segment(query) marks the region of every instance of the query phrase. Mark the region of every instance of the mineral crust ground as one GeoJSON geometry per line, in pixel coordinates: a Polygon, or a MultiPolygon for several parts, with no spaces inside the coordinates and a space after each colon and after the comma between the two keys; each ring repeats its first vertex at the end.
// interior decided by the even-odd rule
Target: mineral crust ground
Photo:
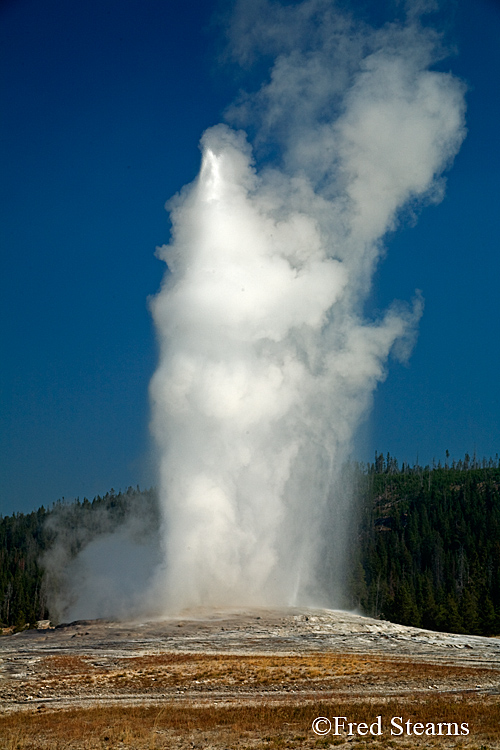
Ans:
{"type": "Polygon", "coordinates": [[[430,632],[343,612],[315,609],[259,609],[244,611],[193,610],[168,619],[145,622],[76,621],[47,630],[29,630],[0,638],[0,747],[24,750],[119,748],[139,750],[154,748],[212,748],[216,750],[256,748],[381,747],[500,748],[500,639],[430,632]],[[342,732],[320,736],[312,731],[312,721],[317,717],[343,716],[355,725],[371,724],[381,715],[382,735],[342,732]],[[409,721],[410,734],[391,733],[391,717],[402,717],[398,724],[409,721]],[[415,724],[424,726],[423,734],[413,733],[415,724]],[[465,723],[469,731],[465,736],[459,727],[465,723]]]}

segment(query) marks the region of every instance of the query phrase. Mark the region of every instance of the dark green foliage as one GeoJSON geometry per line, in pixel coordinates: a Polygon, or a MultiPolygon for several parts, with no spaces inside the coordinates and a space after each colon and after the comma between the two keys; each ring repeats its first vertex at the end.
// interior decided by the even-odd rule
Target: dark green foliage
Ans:
{"type": "Polygon", "coordinates": [[[44,526],[47,512],[42,506],[38,511],[27,514],[17,514],[0,519],[0,624],[21,627],[26,623],[48,618],[43,582],[43,573],[38,563],[39,552],[46,547],[47,537],[44,526]]]}
{"type": "Polygon", "coordinates": [[[500,469],[497,461],[483,461],[480,468],[478,462],[466,455],[465,459],[449,467],[398,467],[396,461],[390,457],[377,456],[374,464],[364,471],[365,482],[362,492],[363,510],[359,548],[366,589],[364,596],[353,596],[353,601],[367,613],[404,624],[451,632],[491,635],[500,633],[500,469]]]}

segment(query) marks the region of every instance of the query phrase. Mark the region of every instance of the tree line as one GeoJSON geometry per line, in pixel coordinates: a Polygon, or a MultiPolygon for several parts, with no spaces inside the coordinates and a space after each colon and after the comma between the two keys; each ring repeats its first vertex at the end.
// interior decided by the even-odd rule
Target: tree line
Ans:
{"type": "Polygon", "coordinates": [[[43,506],[39,510],[28,514],[18,513],[8,517],[0,518],[0,625],[13,625],[19,628],[23,627],[24,623],[49,618],[44,589],[43,571],[39,563],[40,552],[46,548],[48,542],[45,527],[47,512],[43,506]]]}
{"type": "Polygon", "coordinates": [[[402,624],[449,632],[494,635],[500,634],[500,466],[497,458],[479,461],[468,456],[456,463],[423,467],[404,465],[400,468],[394,457],[378,455],[372,465],[358,470],[357,479],[361,507],[356,558],[352,560],[351,604],[368,614],[402,624]]]}
{"type": "MultiPolygon", "coordinates": [[[[443,631],[487,635],[500,635],[500,463],[498,458],[480,461],[467,455],[463,460],[425,466],[402,464],[389,455],[377,454],[371,465],[354,465],[352,472],[359,511],[349,567],[352,572],[348,588],[348,606],[369,615],[408,625],[443,631]]],[[[0,627],[13,626],[19,629],[38,620],[50,618],[47,578],[43,566],[44,554],[51,549],[62,525],[69,531],[70,555],[75,556],[88,541],[122,523],[130,512],[157,512],[156,492],[129,488],[124,492],[110,492],[93,500],[58,501],[50,508],[0,518],[0,627]]]]}

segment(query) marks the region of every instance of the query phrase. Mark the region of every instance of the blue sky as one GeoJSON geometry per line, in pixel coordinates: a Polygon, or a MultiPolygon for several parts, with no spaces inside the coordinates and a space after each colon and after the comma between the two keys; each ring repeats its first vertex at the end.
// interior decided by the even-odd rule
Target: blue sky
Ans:
{"type": "MultiPolygon", "coordinates": [[[[84,4],[53,1],[11,0],[0,6],[2,199],[1,204],[1,358],[0,369],[1,429],[0,514],[30,510],[61,498],[88,497],[136,484],[149,485],[155,480],[150,455],[148,385],[158,356],[147,300],[159,287],[165,265],[154,257],[155,246],[168,242],[169,222],[163,203],[196,175],[199,165],[198,141],[204,129],[218,122],[241,84],[230,68],[218,64],[219,36],[209,29],[215,3],[148,0],[89,0],[84,4]]],[[[467,0],[447,6],[442,18],[459,52],[440,65],[464,79],[468,86],[467,137],[448,177],[446,196],[440,205],[423,209],[414,228],[405,226],[387,240],[388,252],[377,273],[370,306],[383,309],[395,298],[407,300],[420,288],[426,301],[418,340],[408,366],[390,362],[388,377],[376,393],[373,413],[358,445],[358,457],[368,461],[376,450],[423,463],[444,457],[446,448],[457,459],[467,451],[490,457],[500,451],[500,398],[498,390],[500,319],[498,311],[500,156],[498,125],[500,118],[500,4],[491,0],[467,0]]]]}

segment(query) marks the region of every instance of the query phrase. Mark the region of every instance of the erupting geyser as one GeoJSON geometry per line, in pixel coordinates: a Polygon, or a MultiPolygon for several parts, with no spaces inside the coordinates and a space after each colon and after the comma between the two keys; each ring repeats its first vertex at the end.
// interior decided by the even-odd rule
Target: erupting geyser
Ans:
{"type": "Polygon", "coordinates": [[[410,13],[405,24],[393,23],[377,29],[355,24],[324,0],[307,0],[302,4],[241,3],[236,9],[229,33],[233,55],[244,63],[257,52],[274,56],[268,79],[256,93],[245,96],[227,112],[227,123],[208,129],[201,140],[203,156],[199,177],[168,204],[172,222],[172,242],[157,252],[169,267],[161,290],[151,303],[160,343],[160,363],[152,381],[153,428],[161,456],[160,477],[165,563],[158,571],[154,586],[155,600],[162,612],[198,605],[228,606],[335,602],[335,592],[320,590],[318,571],[324,549],[323,524],[328,506],[339,516],[330,533],[340,567],[345,515],[335,488],[356,427],[370,406],[373,390],[384,377],[389,351],[407,357],[422,308],[417,294],[414,306],[393,305],[380,320],[366,320],[362,311],[384,235],[395,227],[397,210],[418,200],[439,201],[444,186],[438,175],[451,163],[464,137],[464,86],[451,75],[429,69],[439,55],[439,37],[410,13]]]}

